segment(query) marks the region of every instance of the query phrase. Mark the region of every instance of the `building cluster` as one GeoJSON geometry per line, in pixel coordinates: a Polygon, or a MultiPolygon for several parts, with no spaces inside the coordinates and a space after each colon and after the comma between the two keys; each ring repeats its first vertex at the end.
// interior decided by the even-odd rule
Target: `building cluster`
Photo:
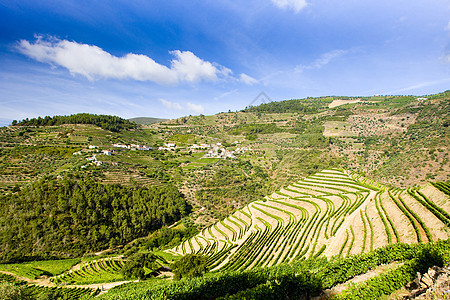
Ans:
{"type": "Polygon", "coordinates": [[[164,146],[159,147],[158,150],[165,151],[174,151],[176,147],[176,144],[172,142],[167,142],[169,143],[165,143],[164,146]]]}
{"type": "MultiPolygon", "coordinates": [[[[95,165],[99,166],[103,163],[101,161],[97,160],[96,155],[95,153],[92,157],[89,157],[85,159],[95,165]]],[[[85,167],[84,165],[83,167],[85,167]]]]}
{"type": "Polygon", "coordinates": [[[116,144],[113,144],[113,147],[126,149],[131,150],[142,150],[146,151],[151,150],[154,148],[145,145],[131,144],[127,145],[118,143],[114,143],[116,144]]]}
{"type": "MultiPolygon", "coordinates": [[[[204,143],[200,144],[194,144],[188,147],[188,150],[194,152],[203,152],[208,151],[203,156],[203,158],[235,158],[237,154],[243,154],[248,151],[251,151],[252,149],[248,147],[239,147],[234,150],[226,149],[220,142],[215,144],[208,144],[204,143]]],[[[97,159],[96,155],[99,154],[111,156],[115,150],[99,150],[97,146],[89,145],[88,148],[92,150],[97,149],[93,152],[98,152],[90,157],[86,158],[87,161],[98,166],[103,163],[97,159]]],[[[153,148],[145,145],[131,144],[128,145],[124,144],[116,143],[111,146],[116,148],[120,148],[128,150],[153,150],[153,148]]],[[[158,148],[158,150],[165,151],[175,151],[176,147],[176,143],[172,142],[167,142],[162,146],[158,148]]],[[[86,149],[73,153],[73,155],[80,155],[88,149],[86,149]]],[[[236,141],[231,145],[236,145],[240,143],[236,141]]],[[[86,152],[92,152],[91,150],[86,152]]],[[[116,165],[118,163],[112,163],[116,165]]]]}
{"type": "MultiPolygon", "coordinates": [[[[218,143],[214,144],[194,144],[188,148],[192,151],[195,152],[202,152],[200,151],[208,150],[208,152],[202,157],[207,158],[235,158],[235,154],[242,154],[246,152],[247,151],[251,150],[250,148],[246,147],[237,148],[236,150],[231,151],[222,146],[222,143],[218,143]]],[[[233,144],[238,144],[238,142],[234,142],[233,144]]]]}

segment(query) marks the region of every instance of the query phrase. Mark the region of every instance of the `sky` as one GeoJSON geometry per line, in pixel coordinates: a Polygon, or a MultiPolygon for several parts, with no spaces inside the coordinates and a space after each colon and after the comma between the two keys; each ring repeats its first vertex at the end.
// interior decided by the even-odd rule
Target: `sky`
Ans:
{"type": "Polygon", "coordinates": [[[141,117],[167,118],[241,110],[250,104],[262,91],[269,97],[264,101],[277,101],[321,96],[426,95],[448,90],[450,86],[450,0],[340,0],[248,0],[244,1],[218,0],[174,0],[158,1],[80,0],[74,1],[50,0],[0,0],[0,126],[8,125],[14,120],[50,115],[67,115],[81,112],[117,115],[124,118],[141,117]]]}

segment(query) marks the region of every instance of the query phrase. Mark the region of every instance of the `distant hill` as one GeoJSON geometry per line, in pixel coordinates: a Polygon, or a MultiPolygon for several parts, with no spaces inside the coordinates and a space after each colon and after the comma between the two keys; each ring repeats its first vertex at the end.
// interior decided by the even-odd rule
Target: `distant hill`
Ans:
{"type": "Polygon", "coordinates": [[[134,118],[128,119],[130,121],[138,124],[145,125],[150,125],[155,123],[159,123],[169,120],[167,119],[158,118],[146,117],[138,117],[134,118]]]}
{"type": "Polygon", "coordinates": [[[78,114],[59,116],[52,116],[54,117],[47,116],[43,118],[40,117],[31,119],[29,120],[28,118],[18,122],[14,119],[11,125],[16,126],[58,126],[64,124],[90,124],[98,126],[103,129],[108,130],[112,132],[119,132],[125,130],[136,128],[136,125],[125,119],[121,118],[117,116],[103,115],[99,115],[86,113],[78,113],[78,114]]]}

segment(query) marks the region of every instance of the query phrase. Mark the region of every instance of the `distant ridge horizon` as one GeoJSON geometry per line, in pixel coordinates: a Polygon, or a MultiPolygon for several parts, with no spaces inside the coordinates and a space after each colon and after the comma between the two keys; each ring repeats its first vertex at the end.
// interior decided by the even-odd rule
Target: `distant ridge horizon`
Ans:
{"type": "Polygon", "coordinates": [[[128,120],[135,123],[142,125],[149,125],[162,122],[169,120],[169,119],[162,118],[146,117],[135,117],[133,118],[129,118],[128,120]]]}

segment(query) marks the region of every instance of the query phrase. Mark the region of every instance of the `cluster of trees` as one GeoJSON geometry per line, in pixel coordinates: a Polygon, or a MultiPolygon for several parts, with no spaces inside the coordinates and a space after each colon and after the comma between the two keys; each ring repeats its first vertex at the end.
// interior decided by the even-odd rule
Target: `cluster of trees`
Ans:
{"type": "Polygon", "coordinates": [[[199,254],[187,254],[177,261],[171,266],[172,270],[174,273],[174,279],[179,280],[182,278],[191,278],[200,277],[207,272],[207,257],[203,255],[199,254]]]}
{"type": "Polygon", "coordinates": [[[128,257],[121,271],[124,276],[124,278],[129,279],[137,279],[141,280],[150,274],[146,272],[146,269],[151,273],[157,270],[159,266],[156,261],[157,261],[158,257],[152,253],[143,253],[139,252],[132,255],[128,257]]]}
{"type": "MultiPolygon", "coordinates": [[[[165,261],[163,258],[150,252],[137,252],[127,257],[121,272],[126,279],[144,279],[156,275],[158,270],[162,266],[156,261],[161,260],[165,261]]],[[[200,254],[189,254],[184,256],[171,265],[171,269],[174,273],[174,279],[179,280],[182,278],[190,278],[201,277],[208,271],[206,266],[207,264],[207,257],[200,254]]]]}
{"type": "Polygon", "coordinates": [[[317,99],[318,103],[311,103],[311,101],[301,100],[288,100],[279,102],[275,102],[265,103],[258,106],[250,106],[243,110],[243,112],[254,112],[259,113],[257,112],[274,113],[284,113],[288,112],[290,113],[297,112],[305,114],[314,114],[319,112],[319,107],[323,105],[320,101],[320,99],[317,99]]]}
{"type": "Polygon", "coordinates": [[[107,130],[114,132],[119,132],[123,130],[134,129],[138,125],[125,119],[116,116],[102,115],[91,114],[85,113],[80,113],[67,116],[55,116],[53,117],[47,116],[43,118],[40,117],[31,119],[25,119],[21,121],[14,120],[12,123],[13,126],[55,126],[65,124],[90,124],[95,125],[107,130]]]}
{"type": "MultiPolygon", "coordinates": [[[[148,236],[136,239],[126,245],[121,251],[123,251],[125,256],[130,256],[130,255],[140,251],[155,251],[165,249],[169,249],[179,245],[182,241],[195,235],[199,232],[196,227],[183,222],[184,226],[180,226],[170,227],[165,226],[153,232],[148,236]]],[[[187,217],[182,221],[188,221],[187,217]]]]}
{"type": "Polygon", "coordinates": [[[0,198],[0,261],[17,261],[29,256],[43,257],[81,255],[87,252],[96,251],[126,243],[138,237],[146,236],[153,231],[178,220],[189,212],[190,207],[176,187],[171,185],[155,186],[148,188],[134,186],[110,185],[103,185],[91,179],[74,180],[69,178],[59,179],[48,177],[42,179],[14,194],[10,194],[0,198]]]}

